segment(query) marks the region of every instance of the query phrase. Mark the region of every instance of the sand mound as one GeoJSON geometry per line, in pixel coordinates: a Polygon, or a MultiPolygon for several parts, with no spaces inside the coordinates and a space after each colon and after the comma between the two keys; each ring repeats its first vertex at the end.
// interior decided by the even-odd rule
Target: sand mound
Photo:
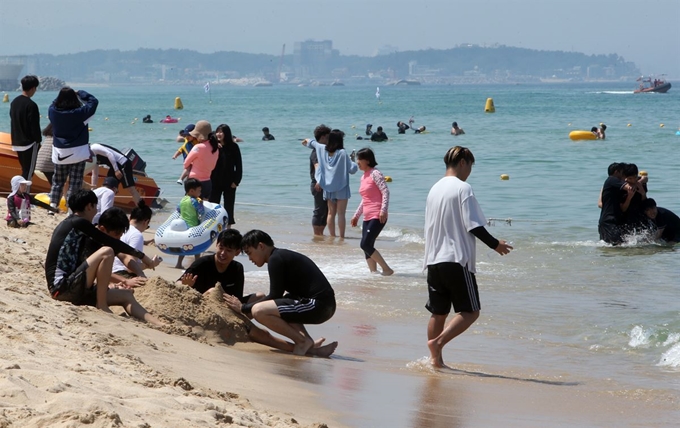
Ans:
{"type": "Polygon", "coordinates": [[[221,297],[223,293],[221,287],[213,289],[204,295],[188,287],[181,284],[172,283],[160,277],[154,277],[149,280],[146,285],[135,290],[135,297],[145,308],[169,325],[161,329],[167,333],[188,336],[195,340],[207,343],[225,343],[231,345],[235,343],[248,341],[248,336],[243,322],[226,306],[221,297]]]}

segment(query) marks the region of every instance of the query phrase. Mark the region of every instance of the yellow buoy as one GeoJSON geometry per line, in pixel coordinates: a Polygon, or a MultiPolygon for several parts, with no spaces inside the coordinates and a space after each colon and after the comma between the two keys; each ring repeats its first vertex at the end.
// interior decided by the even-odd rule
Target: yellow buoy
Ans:
{"type": "Polygon", "coordinates": [[[110,119],[107,117],[105,117],[104,120],[107,121],[110,119]]]}
{"type": "Polygon", "coordinates": [[[88,126],[88,131],[91,132],[93,131],[93,128],[89,128],[88,126]]]}
{"type": "Polygon", "coordinates": [[[627,127],[631,127],[632,126],[630,122],[629,124],[628,122],[627,127]]]}
{"type": "Polygon", "coordinates": [[[351,129],[355,129],[357,127],[355,125],[351,125],[351,129]]]}
{"type": "Polygon", "coordinates": [[[3,103],[8,103],[9,101],[9,96],[6,92],[3,96],[3,103]]]}
{"type": "Polygon", "coordinates": [[[664,127],[664,124],[662,123],[661,122],[660,127],[664,127]]]}
{"type": "Polygon", "coordinates": [[[510,178],[508,174],[501,174],[500,177],[501,180],[509,180],[509,178],[510,178]]]}
{"type": "Polygon", "coordinates": [[[176,97],[175,99],[174,108],[178,110],[184,109],[183,108],[183,104],[180,97],[176,97]]]}
{"type": "Polygon", "coordinates": [[[642,171],[639,171],[639,176],[648,176],[648,172],[644,170],[640,170],[642,171]]]}
{"type": "MultiPolygon", "coordinates": [[[[50,204],[50,197],[48,193],[40,193],[35,195],[35,199],[47,204],[50,204]]],[[[58,207],[59,208],[61,212],[67,212],[66,199],[62,196],[60,203],[58,207]]]]}
{"type": "Polygon", "coordinates": [[[387,182],[391,182],[393,181],[391,176],[385,176],[385,181],[387,182]]]}
{"type": "Polygon", "coordinates": [[[495,108],[494,103],[492,98],[488,98],[486,101],[485,110],[486,113],[493,113],[495,112],[495,108]]]}

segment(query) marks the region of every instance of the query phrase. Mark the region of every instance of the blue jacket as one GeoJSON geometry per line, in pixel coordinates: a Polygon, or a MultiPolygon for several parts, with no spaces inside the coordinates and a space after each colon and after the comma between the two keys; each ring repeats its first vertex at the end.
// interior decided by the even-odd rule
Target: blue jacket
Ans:
{"type": "Polygon", "coordinates": [[[89,144],[89,136],[88,125],[84,122],[95,114],[98,104],[98,100],[92,95],[83,90],[79,90],[76,95],[86,104],[76,109],[70,110],[57,110],[53,101],[48,110],[48,115],[53,127],[54,138],[53,139],[53,147],[60,148],[70,148],[82,146],[89,144]]]}

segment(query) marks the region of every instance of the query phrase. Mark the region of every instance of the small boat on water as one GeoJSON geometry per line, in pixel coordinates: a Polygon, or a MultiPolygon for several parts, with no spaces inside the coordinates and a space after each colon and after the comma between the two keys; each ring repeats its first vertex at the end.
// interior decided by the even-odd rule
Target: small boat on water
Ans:
{"type": "MultiPolygon", "coordinates": [[[[133,172],[135,180],[135,186],[140,196],[149,207],[156,208],[161,208],[168,202],[160,197],[161,191],[153,178],[147,176],[144,170],[145,164],[131,148],[125,155],[133,161],[133,172]]],[[[0,132],[0,194],[5,197],[11,190],[11,177],[21,174],[21,168],[16,154],[11,147],[11,134],[0,132]]],[[[129,212],[134,208],[135,204],[129,191],[120,187],[114,201],[114,206],[121,208],[129,212]]],[[[51,186],[42,173],[36,172],[32,180],[31,194],[49,193],[51,186]]],[[[98,186],[102,186],[108,172],[108,166],[100,165],[98,181],[98,186]]],[[[83,188],[88,188],[91,181],[91,168],[86,170],[83,188]]],[[[64,196],[67,188],[67,184],[64,191],[64,196]]]]}
{"type": "Polygon", "coordinates": [[[649,92],[658,93],[665,93],[672,87],[671,83],[666,81],[663,77],[659,79],[650,77],[645,78],[641,77],[636,80],[640,82],[639,87],[634,93],[645,93],[649,92]]]}

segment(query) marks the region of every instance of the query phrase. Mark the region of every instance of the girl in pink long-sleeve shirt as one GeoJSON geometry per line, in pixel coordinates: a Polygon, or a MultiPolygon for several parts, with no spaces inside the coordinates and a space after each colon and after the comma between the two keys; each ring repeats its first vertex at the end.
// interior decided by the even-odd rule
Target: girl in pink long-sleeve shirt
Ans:
{"type": "Polygon", "coordinates": [[[218,141],[213,133],[209,122],[203,120],[197,122],[194,129],[190,134],[199,141],[191,150],[184,161],[184,169],[191,167],[189,178],[195,178],[201,182],[201,198],[207,200],[210,196],[212,186],[211,179],[211,174],[216,165],[219,157],[218,146],[218,141]]]}
{"type": "Polygon", "coordinates": [[[389,191],[382,173],[374,167],[378,166],[373,151],[368,148],[363,148],[356,153],[357,163],[360,170],[364,171],[359,190],[362,200],[350,222],[353,227],[357,226],[359,217],[363,214],[364,220],[362,227],[362,238],[360,246],[365,254],[367,264],[371,272],[377,272],[377,264],[382,268],[382,275],[388,276],[394,273],[374,246],[377,238],[387,221],[388,217],[389,191]]]}

